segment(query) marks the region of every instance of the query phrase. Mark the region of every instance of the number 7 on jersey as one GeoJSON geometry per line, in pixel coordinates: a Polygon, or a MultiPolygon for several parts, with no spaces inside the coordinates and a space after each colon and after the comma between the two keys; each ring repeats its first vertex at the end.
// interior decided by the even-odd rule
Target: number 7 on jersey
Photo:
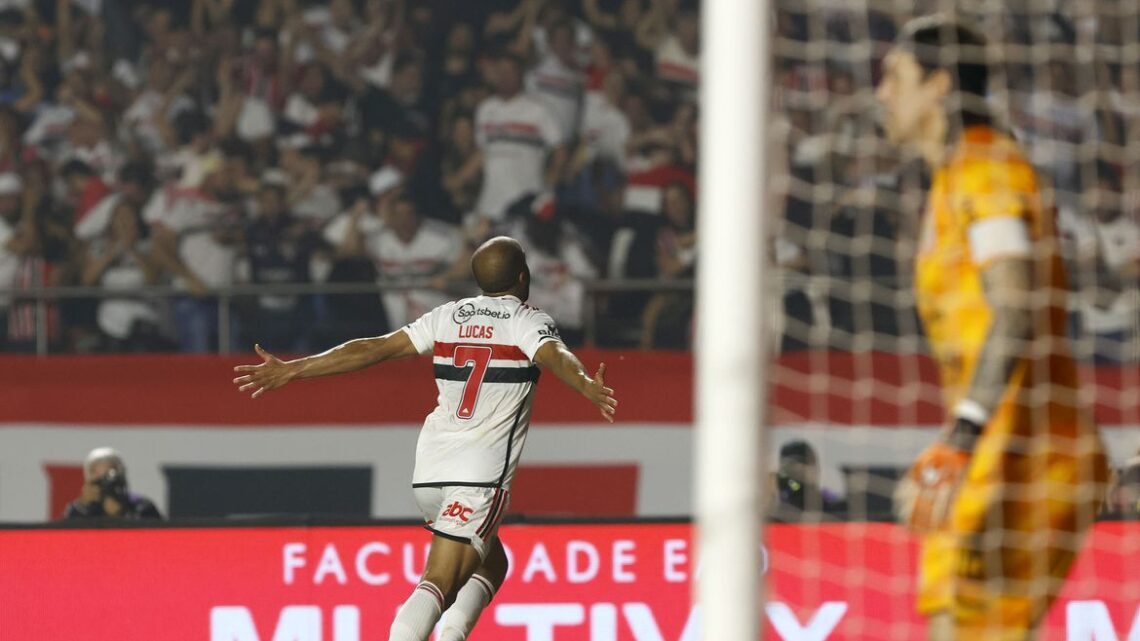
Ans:
{"type": "Polygon", "coordinates": [[[470,374],[465,384],[460,405],[457,411],[457,417],[461,419],[471,419],[474,414],[479,392],[493,352],[491,346],[457,345],[453,357],[453,365],[462,369],[470,365],[473,366],[470,374]]]}

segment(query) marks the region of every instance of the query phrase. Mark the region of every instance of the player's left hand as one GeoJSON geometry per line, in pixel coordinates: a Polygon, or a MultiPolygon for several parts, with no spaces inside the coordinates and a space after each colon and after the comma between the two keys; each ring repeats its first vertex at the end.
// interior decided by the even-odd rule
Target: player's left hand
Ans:
{"type": "Polygon", "coordinates": [[[958,487],[964,475],[970,459],[970,453],[940,440],[923,451],[903,479],[899,481],[894,494],[895,511],[900,523],[917,533],[928,533],[945,529],[948,525],[951,510],[958,487]]]}
{"type": "Polygon", "coordinates": [[[261,364],[236,366],[233,371],[244,375],[236,377],[233,381],[242,393],[253,389],[252,398],[256,398],[265,392],[282,386],[290,382],[295,375],[293,367],[263,349],[259,345],[255,345],[255,351],[264,360],[261,364]]]}
{"type": "Polygon", "coordinates": [[[608,422],[613,423],[617,405],[617,400],[613,397],[614,389],[605,386],[604,376],[606,369],[606,365],[602,363],[591,381],[583,392],[586,397],[598,407],[604,419],[608,422]]]}

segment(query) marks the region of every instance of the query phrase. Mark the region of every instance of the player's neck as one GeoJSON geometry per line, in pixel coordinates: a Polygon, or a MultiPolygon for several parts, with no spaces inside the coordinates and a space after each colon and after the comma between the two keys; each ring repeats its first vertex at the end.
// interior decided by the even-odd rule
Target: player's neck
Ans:
{"type": "Polygon", "coordinates": [[[516,291],[514,289],[501,292],[483,292],[482,295],[489,298],[509,296],[513,297],[521,301],[523,300],[522,296],[516,291]]]}
{"type": "Polygon", "coordinates": [[[930,118],[923,129],[923,133],[916,146],[929,168],[933,171],[938,171],[946,161],[949,151],[953,143],[948,136],[948,121],[944,115],[938,114],[937,116],[930,118]]]}

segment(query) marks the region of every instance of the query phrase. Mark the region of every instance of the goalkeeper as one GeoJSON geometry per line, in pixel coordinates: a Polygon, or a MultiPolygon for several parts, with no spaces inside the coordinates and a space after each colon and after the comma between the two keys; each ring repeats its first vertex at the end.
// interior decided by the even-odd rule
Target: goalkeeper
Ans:
{"type": "Polygon", "coordinates": [[[885,57],[877,97],[884,107],[886,136],[922,156],[934,174],[921,227],[915,276],[917,303],[931,350],[939,365],[944,401],[951,413],[940,439],[920,455],[895,495],[900,519],[923,536],[917,609],[928,618],[930,640],[1029,641],[1056,595],[1096,513],[1107,474],[1102,444],[1094,424],[1078,407],[1077,371],[1065,338],[1065,281],[1053,219],[1043,206],[1037,176],[1014,140],[993,122],[985,98],[988,81],[984,39],[969,28],[944,16],[915,19],[904,27],[893,50],[885,57]]]}

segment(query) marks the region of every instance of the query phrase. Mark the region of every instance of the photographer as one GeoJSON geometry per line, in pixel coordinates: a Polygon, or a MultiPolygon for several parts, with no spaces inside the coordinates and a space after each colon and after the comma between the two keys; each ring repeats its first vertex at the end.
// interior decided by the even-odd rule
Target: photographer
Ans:
{"type": "Polygon", "coordinates": [[[85,481],[80,496],[66,507],[64,519],[97,518],[101,517],[133,519],[161,519],[162,517],[154,503],[141,495],[128,491],[125,466],[120,455],[113,448],[103,447],[91,451],[86,458],[84,469],[85,481]]]}
{"type": "Polygon", "coordinates": [[[770,517],[774,522],[791,523],[843,519],[847,508],[844,501],[829,490],[821,487],[819,482],[820,470],[816,453],[810,444],[802,440],[795,440],[784,444],[780,449],[778,469],[772,476],[773,486],[773,499],[770,503],[770,517]]]}
{"type": "Polygon", "coordinates": [[[1140,453],[1127,461],[1116,477],[1110,488],[1104,512],[1105,517],[1114,519],[1131,520],[1140,520],[1140,453]]]}

